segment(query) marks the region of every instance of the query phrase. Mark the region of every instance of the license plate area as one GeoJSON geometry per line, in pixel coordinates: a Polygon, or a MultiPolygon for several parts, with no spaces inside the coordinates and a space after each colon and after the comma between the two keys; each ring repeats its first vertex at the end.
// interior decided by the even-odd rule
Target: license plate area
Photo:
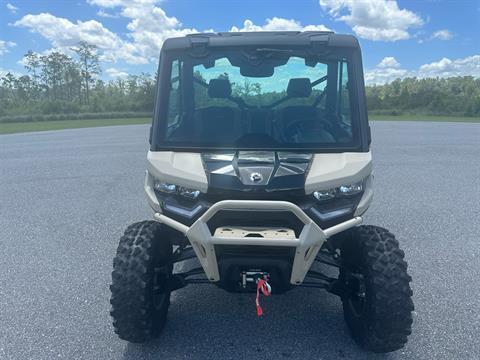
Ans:
{"type": "Polygon", "coordinates": [[[275,239],[287,239],[291,240],[296,238],[294,230],[287,228],[278,227],[278,228],[247,227],[230,226],[224,226],[215,228],[214,237],[219,238],[252,238],[275,239]]]}

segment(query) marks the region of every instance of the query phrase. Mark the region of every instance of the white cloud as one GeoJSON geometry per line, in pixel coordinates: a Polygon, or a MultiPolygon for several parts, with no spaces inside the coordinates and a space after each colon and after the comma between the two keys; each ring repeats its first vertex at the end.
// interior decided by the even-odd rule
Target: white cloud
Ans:
{"type": "Polygon", "coordinates": [[[186,34],[198,32],[195,28],[183,28],[182,24],[177,18],[168,16],[163,9],[157,6],[158,0],[86,0],[89,4],[109,9],[120,8],[120,16],[131,19],[126,28],[130,31],[127,36],[132,40],[127,45],[124,50],[134,53],[143,58],[145,62],[152,62],[157,61],[160,49],[165,39],[172,37],[176,37],[185,36],[186,34]]]}
{"type": "Polygon", "coordinates": [[[16,7],[10,3],[6,3],[8,4],[6,6],[9,11],[14,14],[17,12],[18,8],[19,7],[16,7]]]}
{"type": "Polygon", "coordinates": [[[462,76],[466,76],[468,75],[476,77],[480,77],[480,55],[474,55],[464,58],[456,59],[452,60],[447,58],[442,58],[440,61],[434,62],[420,66],[419,71],[419,77],[439,77],[462,76]]]}
{"type": "MultiPolygon", "coordinates": [[[[131,50],[136,52],[149,61],[157,61],[158,55],[163,42],[170,37],[178,37],[199,31],[193,28],[184,28],[182,23],[175,17],[168,16],[163,9],[157,6],[158,0],[87,0],[91,5],[95,5],[101,8],[110,9],[120,8],[120,15],[131,20],[126,27],[130,32],[128,35],[131,40],[131,50]]],[[[302,26],[299,22],[292,19],[287,19],[275,17],[271,19],[267,19],[265,24],[261,26],[255,25],[251,20],[245,20],[243,28],[232,27],[230,31],[252,31],[299,30],[328,30],[324,25],[314,25],[302,26]]]]}
{"type": "Polygon", "coordinates": [[[99,49],[103,50],[103,58],[113,61],[120,59],[132,64],[147,63],[145,59],[129,49],[129,45],[116,34],[107,29],[99,22],[95,20],[81,21],[74,23],[67,19],[55,16],[48,13],[43,13],[36,15],[26,15],[14,23],[15,26],[29,28],[32,32],[36,32],[49,40],[55,48],[64,49],[77,45],[81,41],[85,41],[91,44],[95,44],[99,49]]]}
{"type": "Polygon", "coordinates": [[[109,68],[105,71],[109,77],[114,78],[124,78],[128,76],[129,75],[127,72],[114,68],[109,68]]]}
{"type": "MultiPolygon", "coordinates": [[[[97,17],[122,17],[128,19],[126,35],[122,37],[106,28],[100,21],[94,20],[74,22],[68,19],[55,16],[49,13],[33,14],[26,15],[14,23],[15,26],[28,28],[33,32],[38,33],[50,41],[53,47],[67,50],[81,41],[97,45],[100,50],[100,60],[106,62],[114,62],[121,60],[131,64],[157,63],[160,50],[165,39],[172,37],[179,37],[199,31],[193,28],[185,28],[181,22],[175,17],[167,15],[163,9],[158,6],[159,0],[86,0],[90,5],[98,7],[97,17]]],[[[258,26],[249,20],[245,20],[243,28],[232,27],[231,31],[252,31],[299,30],[308,31],[329,30],[323,25],[309,25],[305,26],[296,20],[275,17],[266,20],[265,24],[258,26]]],[[[211,32],[214,30],[207,30],[204,32],[211,32]]]]}
{"type": "Polygon", "coordinates": [[[87,3],[101,7],[106,8],[112,8],[121,6],[125,6],[132,3],[143,4],[154,4],[158,2],[159,1],[151,0],[87,0],[87,3]]]}
{"type": "Polygon", "coordinates": [[[373,69],[365,71],[365,82],[368,84],[382,84],[391,82],[398,78],[412,77],[423,78],[428,78],[462,76],[472,76],[480,79],[480,54],[453,60],[444,58],[436,62],[421,65],[417,70],[409,70],[402,68],[399,62],[394,57],[386,57],[373,69]]]}
{"type": "Polygon", "coordinates": [[[367,85],[376,84],[382,84],[389,83],[396,79],[400,78],[404,78],[409,76],[409,72],[405,69],[385,68],[378,68],[365,72],[365,82],[367,85]]]}
{"type": "Polygon", "coordinates": [[[9,41],[0,40],[0,55],[2,55],[9,52],[9,49],[16,46],[17,45],[15,42],[9,41]]]}
{"type": "Polygon", "coordinates": [[[258,31],[331,31],[326,26],[322,25],[312,25],[302,26],[301,23],[293,19],[289,19],[274,17],[266,20],[266,22],[263,26],[256,25],[249,19],[245,20],[242,28],[240,28],[233,26],[230,31],[234,32],[241,31],[245,32],[258,31]]]}
{"type": "Polygon", "coordinates": [[[408,30],[413,27],[420,27],[424,22],[420,16],[409,10],[399,8],[396,0],[319,0],[321,8],[328,12],[334,19],[347,23],[359,37],[376,41],[394,41],[408,39],[410,36],[408,30]]]}
{"type": "Polygon", "coordinates": [[[445,29],[441,30],[439,30],[433,33],[432,35],[432,39],[447,40],[448,40],[452,39],[453,35],[449,30],[445,29]]]}
{"type": "Polygon", "coordinates": [[[81,20],[74,23],[67,19],[55,16],[48,13],[43,13],[36,15],[26,15],[13,24],[16,26],[29,28],[32,32],[36,32],[51,41],[55,47],[66,47],[76,45],[79,41],[83,40],[96,45],[102,49],[111,49],[118,45],[120,41],[117,35],[105,28],[100,22],[93,20],[82,22],[81,20]]]}
{"type": "Polygon", "coordinates": [[[328,29],[325,25],[321,24],[322,25],[309,25],[305,26],[300,30],[303,31],[334,31],[329,28],[328,29]]]}
{"type": "Polygon", "coordinates": [[[374,84],[383,84],[388,83],[398,78],[408,77],[409,73],[407,70],[401,68],[401,64],[393,57],[385,57],[376,67],[375,69],[365,71],[365,81],[367,85],[374,84]]]}
{"type": "Polygon", "coordinates": [[[393,57],[385,57],[377,66],[377,67],[382,68],[400,68],[400,63],[393,57]]]}
{"type": "Polygon", "coordinates": [[[101,22],[94,20],[73,22],[67,19],[55,16],[48,13],[43,13],[36,15],[27,15],[15,22],[15,26],[28,27],[32,32],[36,32],[51,41],[53,46],[58,48],[74,46],[81,40],[96,45],[102,52],[101,61],[115,62],[119,59],[131,64],[142,64],[158,61],[160,49],[165,39],[171,37],[177,37],[199,31],[188,28],[183,28],[181,23],[176,17],[170,17],[160,8],[156,6],[157,0],[87,0],[90,4],[100,6],[99,16],[116,16],[106,12],[102,8],[114,9],[118,7],[119,11],[118,15],[131,20],[127,25],[127,39],[123,39],[103,26],[101,22]]]}
{"type": "Polygon", "coordinates": [[[96,14],[97,16],[105,18],[119,18],[119,14],[113,14],[103,11],[105,10],[100,9],[96,14]]]}

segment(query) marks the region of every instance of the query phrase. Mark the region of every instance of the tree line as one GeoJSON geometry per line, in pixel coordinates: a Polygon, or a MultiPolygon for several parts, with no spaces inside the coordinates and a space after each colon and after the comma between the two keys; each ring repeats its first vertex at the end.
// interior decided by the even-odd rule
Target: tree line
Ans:
{"type": "Polygon", "coordinates": [[[373,113],[394,115],[407,114],[418,114],[476,116],[480,116],[480,79],[469,76],[461,77],[439,78],[422,78],[424,79],[413,78],[397,79],[388,84],[367,87],[366,92],[369,111],[373,113]]]}
{"type": "MultiPolygon", "coordinates": [[[[26,75],[7,74],[0,78],[0,119],[8,117],[13,119],[17,116],[32,115],[32,119],[39,114],[71,114],[77,117],[83,113],[122,113],[151,113],[154,105],[155,85],[155,78],[149,74],[134,75],[105,82],[99,77],[102,71],[96,45],[80,42],[77,46],[72,48],[73,57],[57,51],[42,55],[29,50],[23,59],[26,75]]],[[[413,78],[397,79],[388,84],[367,86],[366,92],[369,111],[373,113],[395,115],[412,113],[419,114],[480,116],[480,79],[470,76],[445,78],[429,78],[423,79],[413,78]]],[[[260,92],[257,83],[247,84],[248,88],[234,89],[234,91],[254,94],[260,92]]]]}
{"type": "Polygon", "coordinates": [[[132,75],[107,82],[99,78],[102,71],[96,46],[81,41],[77,46],[72,48],[73,57],[57,51],[43,55],[30,51],[25,54],[22,61],[28,74],[16,76],[10,72],[0,78],[0,117],[33,114],[68,114],[118,112],[136,112],[151,113],[153,108],[155,89],[155,80],[150,74],[132,75]]]}

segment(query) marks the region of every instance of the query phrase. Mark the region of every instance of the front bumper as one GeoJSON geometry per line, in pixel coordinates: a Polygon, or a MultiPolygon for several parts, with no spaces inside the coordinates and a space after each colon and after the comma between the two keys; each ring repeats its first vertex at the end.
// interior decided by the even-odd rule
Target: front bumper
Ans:
{"type": "Polygon", "coordinates": [[[264,246],[286,246],[295,248],[295,254],[293,262],[290,283],[295,285],[302,283],[314,260],[320,248],[327,238],[362,223],[362,217],[358,216],[323,230],[299,207],[291,202],[281,201],[235,200],[223,200],[214,204],[197,220],[189,227],[161,213],[155,213],[154,219],[184,234],[190,242],[208,279],[213,282],[219,281],[220,277],[215,250],[215,245],[241,245],[264,246]],[[270,237],[226,237],[214,236],[207,223],[218,212],[224,210],[245,211],[245,218],[254,217],[256,212],[289,212],[303,223],[303,227],[298,236],[294,238],[270,237]]]}

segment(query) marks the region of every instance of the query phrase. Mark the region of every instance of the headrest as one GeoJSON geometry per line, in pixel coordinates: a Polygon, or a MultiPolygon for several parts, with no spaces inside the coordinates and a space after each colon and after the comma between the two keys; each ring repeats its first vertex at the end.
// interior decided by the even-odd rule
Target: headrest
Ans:
{"type": "Polygon", "coordinates": [[[208,88],[208,93],[209,97],[214,98],[229,98],[231,95],[232,90],[231,87],[230,81],[227,79],[212,79],[209,81],[208,88]]]}
{"type": "Polygon", "coordinates": [[[311,83],[309,78],[292,78],[291,80],[290,78],[287,88],[287,94],[289,97],[300,98],[304,98],[309,97],[312,91],[312,88],[311,83]]]}

